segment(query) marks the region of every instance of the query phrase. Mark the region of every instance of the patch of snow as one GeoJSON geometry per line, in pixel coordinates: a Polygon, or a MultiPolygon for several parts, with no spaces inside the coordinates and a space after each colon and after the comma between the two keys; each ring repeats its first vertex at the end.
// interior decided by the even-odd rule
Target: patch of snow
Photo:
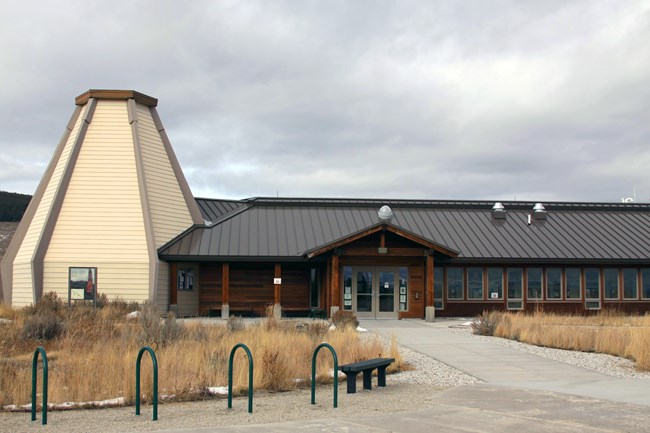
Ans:
{"type": "Polygon", "coordinates": [[[368,332],[368,330],[359,326],[356,329],[357,332],[368,332]]]}
{"type": "Polygon", "coordinates": [[[462,323],[461,326],[471,326],[473,322],[472,321],[469,321],[462,323]]]}
{"type": "Polygon", "coordinates": [[[303,378],[294,378],[293,381],[293,383],[298,384],[306,383],[307,381],[307,379],[303,378]]]}
{"type": "Polygon", "coordinates": [[[226,387],[221,386],[219,387],[208,387],[207,390],[208,394],[213,395],[227,395],[228,393],[228,388],[226,387]]]}
{"type": "MultiPolygon", "coordinates": [[[[340,378],[344,378],[347,376],[343,372],[339,370],[338,373],[339,380],[340,378]]],[[[333,369],[329,371],[329,377],[334,377],[334,373],[333,369]]]]}
{"type": "Polygon", "coordinates": [[[139,317],[140,313],[139,311],[134,311],[130,313],[129,312],[126,316],[126,319],[134,319],[139,317]]]}
{"type": "MultiPolygon", "coordinates": [[[[83,408],[91,406],[96,407],[110,407],[121,406],[125,404],[125,397],[118,397],[116,398],[103,400],[82,402],[72,402],[54,403],[50,403],[47,405],[49,410],[63,410],[79,408],[83,408]]],[[[6,411],[27,411],[31,410],[31,403],[24,405],[7,405],[2,407],[6,411]]]]}
{"type": "Polygon", "coordinates": [[[337,329],[335,325],[333,324],[331,324],[329,328],[330,331],[333,331],[337,329]]]}

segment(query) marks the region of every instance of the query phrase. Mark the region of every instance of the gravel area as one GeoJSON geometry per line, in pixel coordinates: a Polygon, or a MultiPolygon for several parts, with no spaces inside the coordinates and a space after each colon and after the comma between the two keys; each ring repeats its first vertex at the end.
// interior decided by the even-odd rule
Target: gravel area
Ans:
{"type": "Polygon", "coordinates": [[[527,344],[512,340],[496,337],[473,335],[469,326],[449,327],[450,332],[455,332],[473,336],[474,338],[483,339],[502,346],[534,354],[538,356],[566,363],[600,373],[622,378],[650,380],[650,372],[637,371],[633,361],[628,359],[605,354],[575,351],[543,347],[527,344]]]}

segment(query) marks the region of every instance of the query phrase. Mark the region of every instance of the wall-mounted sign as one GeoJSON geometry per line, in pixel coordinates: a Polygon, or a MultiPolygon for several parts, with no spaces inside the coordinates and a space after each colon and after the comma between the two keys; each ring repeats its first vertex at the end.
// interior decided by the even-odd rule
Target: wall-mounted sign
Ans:
{"type": "Polygon", "coordinates": [[[275,285],[281,285],[282,283],[282,279],[280,278],[274,278],[273,283],[275,285]]]}
{"type": "Polygon", "coordinates": [[[69,294],[69,300],[87,300],[94,301],[96,300],[97,286],[97,268],[81,267],[69,267],[69,280],[68,284],[69,294]]]}
{"type": "Polygon", "coordinates": [[[499,297],[499,296],[498,292],[492,292],[491,295],[491,299],[498,299],[499,297]]]}

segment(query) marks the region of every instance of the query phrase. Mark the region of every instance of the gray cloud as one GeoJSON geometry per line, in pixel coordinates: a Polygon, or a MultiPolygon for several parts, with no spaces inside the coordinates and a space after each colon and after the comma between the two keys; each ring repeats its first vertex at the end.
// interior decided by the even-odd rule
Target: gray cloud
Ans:
{"type": "Polygon", "coordinates": [[[646,174],[650,156],[650,88],[646,83],[650,72],[650,5],[644,1],[524,2],[195,2],[154,1],[97,3],[75,1],[3,3],[0,21],[0,52],[3,58],[0,92],[0,189],[33,193],[73,109],[73,97],[90,88],[132,88],[159,98],[159,113],[195,195],[237,198],[260,195],[483,199],[578,200],[615,201],[637,189],[638,199],[650,201],[650,180],[646,174]]]}

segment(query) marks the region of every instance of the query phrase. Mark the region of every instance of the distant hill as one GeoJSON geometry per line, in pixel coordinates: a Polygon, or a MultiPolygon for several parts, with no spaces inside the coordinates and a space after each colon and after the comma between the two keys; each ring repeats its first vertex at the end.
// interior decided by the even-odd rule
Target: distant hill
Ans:
{"type": "Polygon", "coordinates": [[[31,195],[30,195],[0,191],[0,221],[7,222],[16,222],[20,221],[32,197],[31,195]]]}

